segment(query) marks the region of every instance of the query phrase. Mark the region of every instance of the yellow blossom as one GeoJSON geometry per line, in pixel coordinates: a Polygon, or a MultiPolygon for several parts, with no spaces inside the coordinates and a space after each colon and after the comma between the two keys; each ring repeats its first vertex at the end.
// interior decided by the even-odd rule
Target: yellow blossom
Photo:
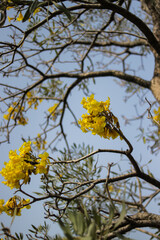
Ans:
{"type": "Polygon", "coordinates": [[[10,10],[12,7],[13,9],[13,6],[9,6],[5,9],[10,10]]]}
{"type": "Polygon", "coordinates": [[[36,147],[38,150],[42,150],[40,149],[44,150],[45,148],[45,144],[46,146],[47,140],[46,142],[43,138],[42,140],[41,134],[38,133],[36,139],[37,140],[33,142],[33,143],[36,147]]]}
{"type": "Polygon", "coordinates": [[[25,107],[22,107],[15,102],[13,102],[13,106],[10,106],[7,111],[8,113],[9,114],[4,114],[3,117],[5,120],[13,119],[11,120],[17,119],[17,123],[21,125],[26,125],[28,122],[28,118],[25,118],[23,114],[24,108],[25,107]],[[17,117],[17,113],[19,113],[18,115],[17,117]]]}
{"type": "Polygon", "coordinates": [[[20,148],[19,149],[19,154],[17,154],[17,150],[11,150],[9,153],[9,162],[4,162],[5,167],[0,171],[0,174],[4,177],[5,181],[1,182],[4,184],[8,186],[12,189],[15,188],[19,188],[21,184],[28,184],[30,181],[30,176],[32,173],[35,174],[39,173],[42,174],[42,173],[46,174],[48,171],[48,164],[50,163],[48,157],[49,156],[46,152],[42,154],[41,153],[37,159],[32,153],[31,143],[29,140],[28,142],[24,142],[20,148]]]}
{"type": "Polygon", "coordinates": [[[56,115],[55,115],[58,104],[57,102],[56,105],[55,103],[52,107],[51,106],[48,110],[52,116],[52,119],[55,120],[56,120],[56,115]]]}
{"type": "Polygon", "coordinates": [[[108,188],[109,192],[113,192],[114,190],[114,189],[113,185],[109,185],[108,188]]]}
{"type": "Polygon", "coordinates": [[[160,125],[160,108],[159,106],[158,110],[154,110],[155,117],[154,115],[153,119],[158,125],[160,125]]]}
{"type": "Polygon", "coordinates": [[[81,125],[81,130],[86,133],[86,132],[91,131],[93,135],[97,134],[102,137],[109,139],[111,138],[114,139],[119,135],[115,129],[115,128],[119,129],[120,128],[118,120],[109,109],[110,105],[110,101],[109,97],[105,102],[102,101],[98,102],[98,101],[94,99],[94,95],[92,94],[91,96],[86,98],[84,97],[81,102],[81,103],[88,113],[82,115],[82,119],[81,119],[77,122],[81,125]]]}
{"type": "Polygon", "coordinates": [[[21,199],[20,197],[16,196],[15,196],[11,198],[4,204],[4,200],[2,199],[0,199],[0,215],[3,212],[7,213],[7,215],[11,216],[18,215],[16,216],[21,216],[21,210],[25,208],[29,209],[31,206],[27,204],[30,202],[30,199],[21,199]]]}
{"type": "Polygon", "coordinates": [[[41,136],[40,132],[39,134],[38,132],[37,137],[40,138],[41,136]]]}
{"type": "Polygon", "coordinates": [[[33,105],[35,110],[36,110],[40,102],[41,104],[42,100],[42,99],[37,100],[36,97],[34,99],[34,92],[29,91],[28,93],[27,91],[27,102],[30,108],[32,108],[33,105]]]}
{"type": "Polygon", "coordinates": [[[21,12],[20,11],[18,18],[17,16],[17,21],[22,21],[23,20],[23,16],[21,12]]]}
{"type": "Polygon", "coordinates": [[[50,162],[48,156],[49,158],[49,154],[47,152],[43,152],[45,153],[39,155],[40,160],[39,158],[38,162],[39,160],[39,164],[37,164],[36,171],[36,175],[38,173],[43,174],[41,173],[47,174],[48,172],[48,165],[50,162]]]}

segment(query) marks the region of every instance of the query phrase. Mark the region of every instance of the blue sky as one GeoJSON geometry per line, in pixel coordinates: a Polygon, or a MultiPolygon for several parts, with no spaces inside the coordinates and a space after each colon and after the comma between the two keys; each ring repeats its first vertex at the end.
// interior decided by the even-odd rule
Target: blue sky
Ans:
{"type": "MultiPolygon", "coordinates": [[[[137,130],[139,125],[135,122],[131,125],[124,126],[123,121],[120,115],[124,115],[129,118],[135,116],[134,105],[136,101],[135,97],[131,98],[127,103],[122,102],[125,94],[123,88],[120,88],[112,79],[106,78],[100,78],[96,80],[96,85],[90,84],[90,88],[95,94],[95,99],[100,100],[106,100],[109,96],[111,99],[111,107],[113,112],[119,119],[123,132],[128,138],[134,146],[133,156],[139,161],[142,156],[142,163],[147,163],[153,156],[150,155],[150,151],[146,148],[148,147],[142,143],[142,141],[137,142],[137,138],[136,137],[138,133],[137,130]]],[[[1,158],[0,167],[3,168],[3,161],[8,161],[8,153],[10,149],[14,150],[19,148],[22,143],[21,136],[26,137],[26,138],[30,135],[35,137],[40,130],[38,125],[39,119],[43,118],[43,113],[50,104],[46,102],[39,106],[38,110],[32,112],[29,116],[29,124],[24,127],[20,126],[12,132],[10,144],[5,144],[1,145],[1,158]]],[[[95,150],[99,148],[115,148],[121,149],[123,146],[124,150],[126,146],[122,141],[118,140],[107,140],[103,139],[98,136],[94,136],[90,133],[84,134],[72,124],[70,124],[70,116],[66,114],[64,128],[67,133],[67,137],[69,142],[74,142],[79,143],[84,142],[93,145],[95,150]]],[[[44,203],[40,202],[32,205],[30,210],[24,210],[21,217],[16,217],[12,225],[11,230],[13,234],[14,231],[21,232],[26,232],[27,229],[30,228],[30,224],[35,224],[36,226],[43,223],[43,219],[44,215],[43,210],[43,204],[44,203]]],[[[81,116],[85,111],[80,103],[83,96],[83,94],[75,89],[72,93],[70,99],[70,105],[73,109],[77,117],[81,117],[81,116]]],[[[115,162],[120,160],[120,157],[113,154],[100,154],[99,159],[100,165],[107,164],[105,159],[110,160],[107,162],[115,162]]],[[[30,185],[24,188],[26,191],[31,192],[37,191],[40,184],[39,176],[34,176],[31,181],[30,185]]],[[[10,191],[9,188],[1,184],[0,198],[7,199],[12,196],[11,192],[14,193],[14,191],[10,191]]],[[[158,178],[159,172],[156,167],[158,161],[158,157],[154,156],[154,160],[150,166],[150,170],[154,172],[158,178]]],[[[4,222],[9,228],[12,219],[4,214],[0,215],[0,221],[4,222]]],[[[144,123],[144,127],[148,125],[150,120],[145,118],[144,123]]],[[[59,232],[59,228],[56,226],[52,230],[54,233],[59,232]]],[[[147,94],[148,99],[153,100],[152,94],[147,94]]],[[[127,165],[124,161],[123,169],[127,169],[127,165]]],[[[144,109],[145,108],[141,108],[143,113],[144,109]]],[[[1,176],[0,175],[0,180],[3,180],[1,176]]]]}
{"type": "MultiPolygon", "coordinates": [[[[118,118],[123,132],[131,142],[134,148],[133,155],[138,162],[142,159],[142,164],[146,164],[149,160],[153,160],[150,166],[150,171],[154,173],[155,177],[159,178],[159,170],[157,166],[159,163],[159,158],[150,154],[150,149],[147,148],[147,145],[144,145],[142,141],[137,141],[139,122],[133,122],[132,125],[124,125],[124,121],[121,116],[124,115],[128,118],[132,118],[136,116],[134,105],[139,102],[136,96],[134,96],[125,103],[124,98],[126,94],[123,88],[116,83],[113,78],[104,78],[97,78],[94,85],[91,80],[89,84],[90,89],[95,95],[95,99],[105,101],[109,96],[111,100],[111,108],[113,112],[118,118]]],[[[29,124],[24,127],[20,126],[11,133],[10,144],[7,143],[0,145],[1,158],[0,165],[0,170],[3,166],[3,162],[8,160],[8,154],[10,150],[18,149],[22,143],[21,137],[27,138],[28,136],[35,137],[40,131],[39,123],[40,123],[44,116],[44,112],[52,105],[52,102],[43,102],[36,111],[32,110],[28,116],[29,120],[29,124]]],[[[71,123],[73,120],[67,112],[64,121],[64,129],[67,134],[68,143],[80,143],[84,142],[87,144],[93,145],[95,150],[99,148],[110,148],[117,149],[126,148],[126,144],[118,139],[113,141],[103,139],[98,136],[94,136],[90,133],[85,134],[71,123]]],[[[40,202],[32,205],[30,210],[22,210],[22,217],[16,217],[11,227],[11,233],[18,232],[22,232],[26,233],[31,224],[35,224],[37,226],[43,222],[44,219],[43,204],[44,203],[40,202]]],[[[71,94],[69,101],[70,106],[79,119],[85,111],[80,103],[83,97],[83,93],[79,91],[76,87],[71,94]]],[[[144,60],[144,69],[139,71],[139,76],[141,76],[147,80],[151,79],[153,71],[153,59],[151,55],[144,60]]],[[[120,160],[119,155],[109,154],[99,154],[99,163],[107,166],[107,162],[115,162],[120,160]]],[[[0,199],[2,198],[7,201],[12,195],[15,192],[2,184],[0,186],[0,199]]],[[[26,186],[24,189],[29,192],[37,191],[40,184],[40,180],[38,176],[34,176],[29,186],[26,186]]],[[[8,227],[10,226],[12,219],[4,214],[0,215],[0,222],[2,222],[8,227]]],[[[15,79],[10,80],[10,85],[17,84],[17,80],[21,87],[26,79],[23,78],[19,80],[15,79]]],[[[144,105],[138,107],[140,113],[143,113],[148,107],[147,103],[144,105]]],[[[145,118],[143,122],[143,127],[146,128],[150,125],[150,119],[145,118]]],[[[131,63],[133,68],[140,64],[135,57],[131,63]]],[[[52,229],[52,233],[59,233],[59,229],[56,224],[52,229]]],[[[150,102],[154,101],[152,94],[148,92],[147,97],[150,102]]],[[[128,164],[124,161],[122,164],[124,170],[128,169],[128,164]]],[[[157,209],[151,204],[151,210],[157,213],[157,209]]],[[[0,80],[3,83],[8,83],[8,80],[5,78],[0,80]]],[[[53,139],[52,133],[49,136],[48,142],[53,139]]],[[[64,143],[58,143],[60,148],[64,147],[64,143]]],[[[2,95],[2,88],[0,88],[1,97],[2,95]]],[[[4,180],[0,175],[0,181],[4,180]]]]}

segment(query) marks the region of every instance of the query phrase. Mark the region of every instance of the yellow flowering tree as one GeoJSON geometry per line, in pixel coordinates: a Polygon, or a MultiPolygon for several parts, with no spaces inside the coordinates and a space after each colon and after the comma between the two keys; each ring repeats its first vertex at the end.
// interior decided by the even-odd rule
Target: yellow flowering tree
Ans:
{"type": "Polygon", "coordinates": [[[147,234],[150,239],[159,239],[160,233],[160,226],[159,203],[155,201],[158,197],[160,186],[158,167],[159,163],[160,137],[160,48],[160,8],[159,0],[151,1],[108,1],[104,0],[70,1],[31,0],[27,1],[13,0],[1,0],[0,5],[0,109],[1,118],[0,127],[0,141],[1,153],[0,171],[1,183],[5,189],[9,189],[8,198],[1,190],[0,205],[1,239],[11,240],[34,239],[52,240],[73,239],[87,240],[118,239],[140,239],[138,233],[147,234]],[[34,215],[34,208],[37,203],[42,203],[46,219],[50,221],[51,229],[55,229],[53,223],[58,223],[62,230],[64,237],[49,232],[48,224],[40,225],[43,221],[36,212],[37,222],[32,224],[32,219],[27,220],[27,211],[34,215]],[[24,223],[15,233],[13,223],[22,218],[22,223],[30,222],[32,226],[29,233],[23,234],[24,223]],[[9,224],[4,224],[7,214],[11,220],[9,224]],[[8,149],[7,156],[4,157],[4,149],[8,149]],[[38,190],[34,186],[34,178],[36,182],[38,190]]]}

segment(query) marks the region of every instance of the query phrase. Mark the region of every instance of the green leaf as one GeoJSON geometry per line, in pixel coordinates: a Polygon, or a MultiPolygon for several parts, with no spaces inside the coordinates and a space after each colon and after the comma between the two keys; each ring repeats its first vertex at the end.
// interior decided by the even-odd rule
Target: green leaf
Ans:
{"type": "Polygon", "coordinates": [[[68,240],[74,240],[74,239],[71,234],[69,228],[69,227],[66,223],[66,227],[64,224],[61,220],[59,220],[59,224],[62,230],[63,230],[63,234],[64,233],[68,240]]]}
{"type": "Polygon", "coordinates": [[[92,237],[88,236],[80,238],[80,240],[93,240],[92,237]]]}
{"type": "Polygon", "coordinates": [[[13,217],[12,218],[11,225],[12,225],[15,219],[17,211],[17,206],[14,210],[13,217]]]}
{"type": "Polygon", "coordinates": [[[36,232],[30,229],[29,230],[30,232],[35,233],[36,233],[36,232]]]}
{"type": "Polygon", "coordinates": [[[153,178],[154,178],[154,175],[149,171],[151,170],[147,169],[148,175],[153,178]]]}
{"type": "Polygon", "coordinates": [[[118,220],[114,226],[114,229],[118,227],[120,225],[124,218],[126,214],[125,203],[123,203],[122,206],[122,210],[120,214],[120,216],[118,220]]]}
{"type": "Polygon", "coordinates": [[[20,233],[20,238],[23,239],[23,233],[20,233]]]}
{"type": "Polygon", "coordinates": [[[100,227],[101,225],[101,218],[100,214],[97,213],[97,209],[98,208],[94,207],[92,208],[93,218],[94,219],[96,224],[100,227]]]}
{"type": "Polygon", "coordinates": [[[114,209],[112,205],[110,205],[109,208],[109,217],[107,225],[109,226],[112,222],[112,220],[114,216],[114,209]]]}
{"type": "Polygon", "coordinates": [[[111,228],[112,221],[114,217],[114,208],[111,204],[109,207],[109,217],[106,228],[104,233],[105,235],[104,234],[104,239],[108,239],[107,238],[109,231],[110,226],[111,228]]]}
{"type": "Polygon", "coordinates": [[[37,232],[38,230],[38,228],[36,227],[32,224],[31,223],[32,228],[36,230],[37,232]]]}
{"type": "Polygon", "coordinates": [[[91,222],[91,220],[89,214],[88,214],[86,206],[81,203],[82,208],[83,207],[85,218],[86,216],[86,222],[88,226],[91,222]]]}
{"type": "Polygon", "coordinates": [[[88,232],[87,237],[90,237],[91,240],[96,240],[96,228],[95,221],[93,221],[90,225],[88,229],[88,232]]]}
{"type": "Polygon", "coordinates": [[[38,192],[32,192],[35,194],[41,196],[43,196],[43,194],[38,192]]]}
{"type": "Polygon", "coordinates": [[[69,212],[68,214],[69,218],[73,225],[73,227],[75,231],[75,233],[82,236],[82,235],[84,232],[85,228],[84,215],[80,212],[72,213],[74,212],[69,212]]]}
{"type": "Polygon", "coordinates": [[[38,0],[34,0],[30,6],[28,8],[23,18],[22,22],[24,22],[28,20],[33,12],[35,11],[38,6],[39,3],[38,0]]]}
{"type": "Polygon", "coordinates": [[[65,6],[62,2],[61,4],[63,5],[57,4],[57,3],[53,1],[53,3],[56,7],[57,8],[61,11],[67,16],[70,21],[72,20],[72,18],[70,12],[65,6]]]}

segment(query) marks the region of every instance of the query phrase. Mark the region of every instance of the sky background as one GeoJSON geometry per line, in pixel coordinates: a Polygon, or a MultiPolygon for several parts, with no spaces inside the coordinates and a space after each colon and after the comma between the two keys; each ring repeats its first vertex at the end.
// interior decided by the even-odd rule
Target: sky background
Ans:
{"type": "MultiPolygon", "coordinates": [[[[159,165],[159,155],[155,156],[150,154],[150,149],[146,147],[148,146],[143,144],[142,140],[137,141],[139,123],[138,121],[133,121],[131,125],[125,125],[122,117],[123,115],[128,118],[132,118],[136,116],[136,113],[134,105],[139,103],[136,95],[131,98],[126,102],[123,101],[127,95],[122,87],[121,87],[116,83],[114,78],[105,77],[101,78],[97,78],[95,85],[91,80],[89,83],[89,88],[95,95],[95,99],[99,101],[105,101],[109,96],[111,100],[111,108],[114,115],[118,117],[121,127],[121,129],[132,144],[134,148],[133,155],[138,162],[141,160],[141,164],[145,164],[151,160],[153,160],[150,165],[150,171],[153,172],[155,177],[159,178],[159,170],[156,165],[159,165]]],[[[10,143],[0,144],[0,150],[1,154],[0,161],[0,169],[2,169],[4,161],[8,162],[8,154],[10,150],[18,149],[23,143],[20,137],[28,138],[28,136],[35,137],[40,131],[39,123],[41,123],[44,116],[44,112],[51,106],[53,105],[51,101],[47,102],[44,101],[39,105],[38,110],[31,110],[29,114],[28,113],[29,123],[25,126],[20,126],[13,130],[10,139],[10,143]]],[[[108,149],[108,148],[119,149],[123,148],[126,149],[126,144],[118,139],[113,141],[103,139],[98,136],[94,136],[90,133],[85,134],[73,124],[70,123],[74,121],[68,113],[67,113],[64,120],[64,129],[67,134],[67,138],[70,144],[74,142],[79,143],[85,142],[87,144],[93,145],[95,150],[99,148],[103,148],[108,149]]],[[[43,223],[44,219],[43,202],[37,202],[32,205],[30,210],[22,209],[22,216],[15,218],[11,228],[11,233],[18,232],[27,233],[32,223],[36,226],[43,223]]],[[[75,88],[71,93],[69,100],[69,104],[77,117],[80,118],[85,111],[80,103],[84,96],[82,92],[75,88]]],[[[151,55],[144,60],[144,69],[139,70],[139,76],[141,76],[148,81],[152,78],[154,61],[151,55]]],[[[120,155],[109,154],[99,154],[99,164],[106,165],[112,162],[120,161],[120,155]]],[[[38,176],[33,176],[29,186],[25,186],[24,189],[30,193],[39,190],[40,180],[38,176]]],[[[9,188],[2,184],[0,184],[0,199],[4,199],[6,201],[13,196],[14,190],[11,191],[9,188]]],[[[4,213],[0,215],[0,220],[6,227],[10,227],[12,219],[4,213]]],[[[9,84],[15,86],[13,85],[19,81],[19,87],[23,87],[25,79],[15,79],[10,79],[9,84]]],[[[60,233],[60,228],[56,225],[51,227],[50,233],[53,234],[60,233]]],[[[146,117],[143,122],[143,126],[146,130],[151,124],[150,120],[146,117]]],[[[141,106],[137,106],[141,115],[148,107],[147,103],[141,106]]],[[[140,65],[140,63],[136,57],[131,60],[132,67],[140,65]]],[[[153,212],[159,214],[159,210],[152,203],[149,208],[153,212]]],[[[151,102],[155,100],[151,93],[149,91],[146,95],[147,99],[151,102]]],[[[125,160],[122,164],[124,171],[129,167],[125,160]]],[[[55,138],[50,133],[48,142],[55,138]]],[[[1,83],[8,83],[7,79],[1,79],[1,83]]],[[[63,148],[64,146],[63,142],[57,146],[63,148]]],[[[3,95],[2,88],[1,86],[0,91],[1,98],[3,95]]],[[[0,174],[0,176],[0,182],[4,180],[0,174]]],[[[136,235],[137,239],[140,234],[136,235]]],[[[0,117],[4,117],[2,113],[0,117]]],[[[54,158],[54,154],[50,155],[54,158]]]]}

